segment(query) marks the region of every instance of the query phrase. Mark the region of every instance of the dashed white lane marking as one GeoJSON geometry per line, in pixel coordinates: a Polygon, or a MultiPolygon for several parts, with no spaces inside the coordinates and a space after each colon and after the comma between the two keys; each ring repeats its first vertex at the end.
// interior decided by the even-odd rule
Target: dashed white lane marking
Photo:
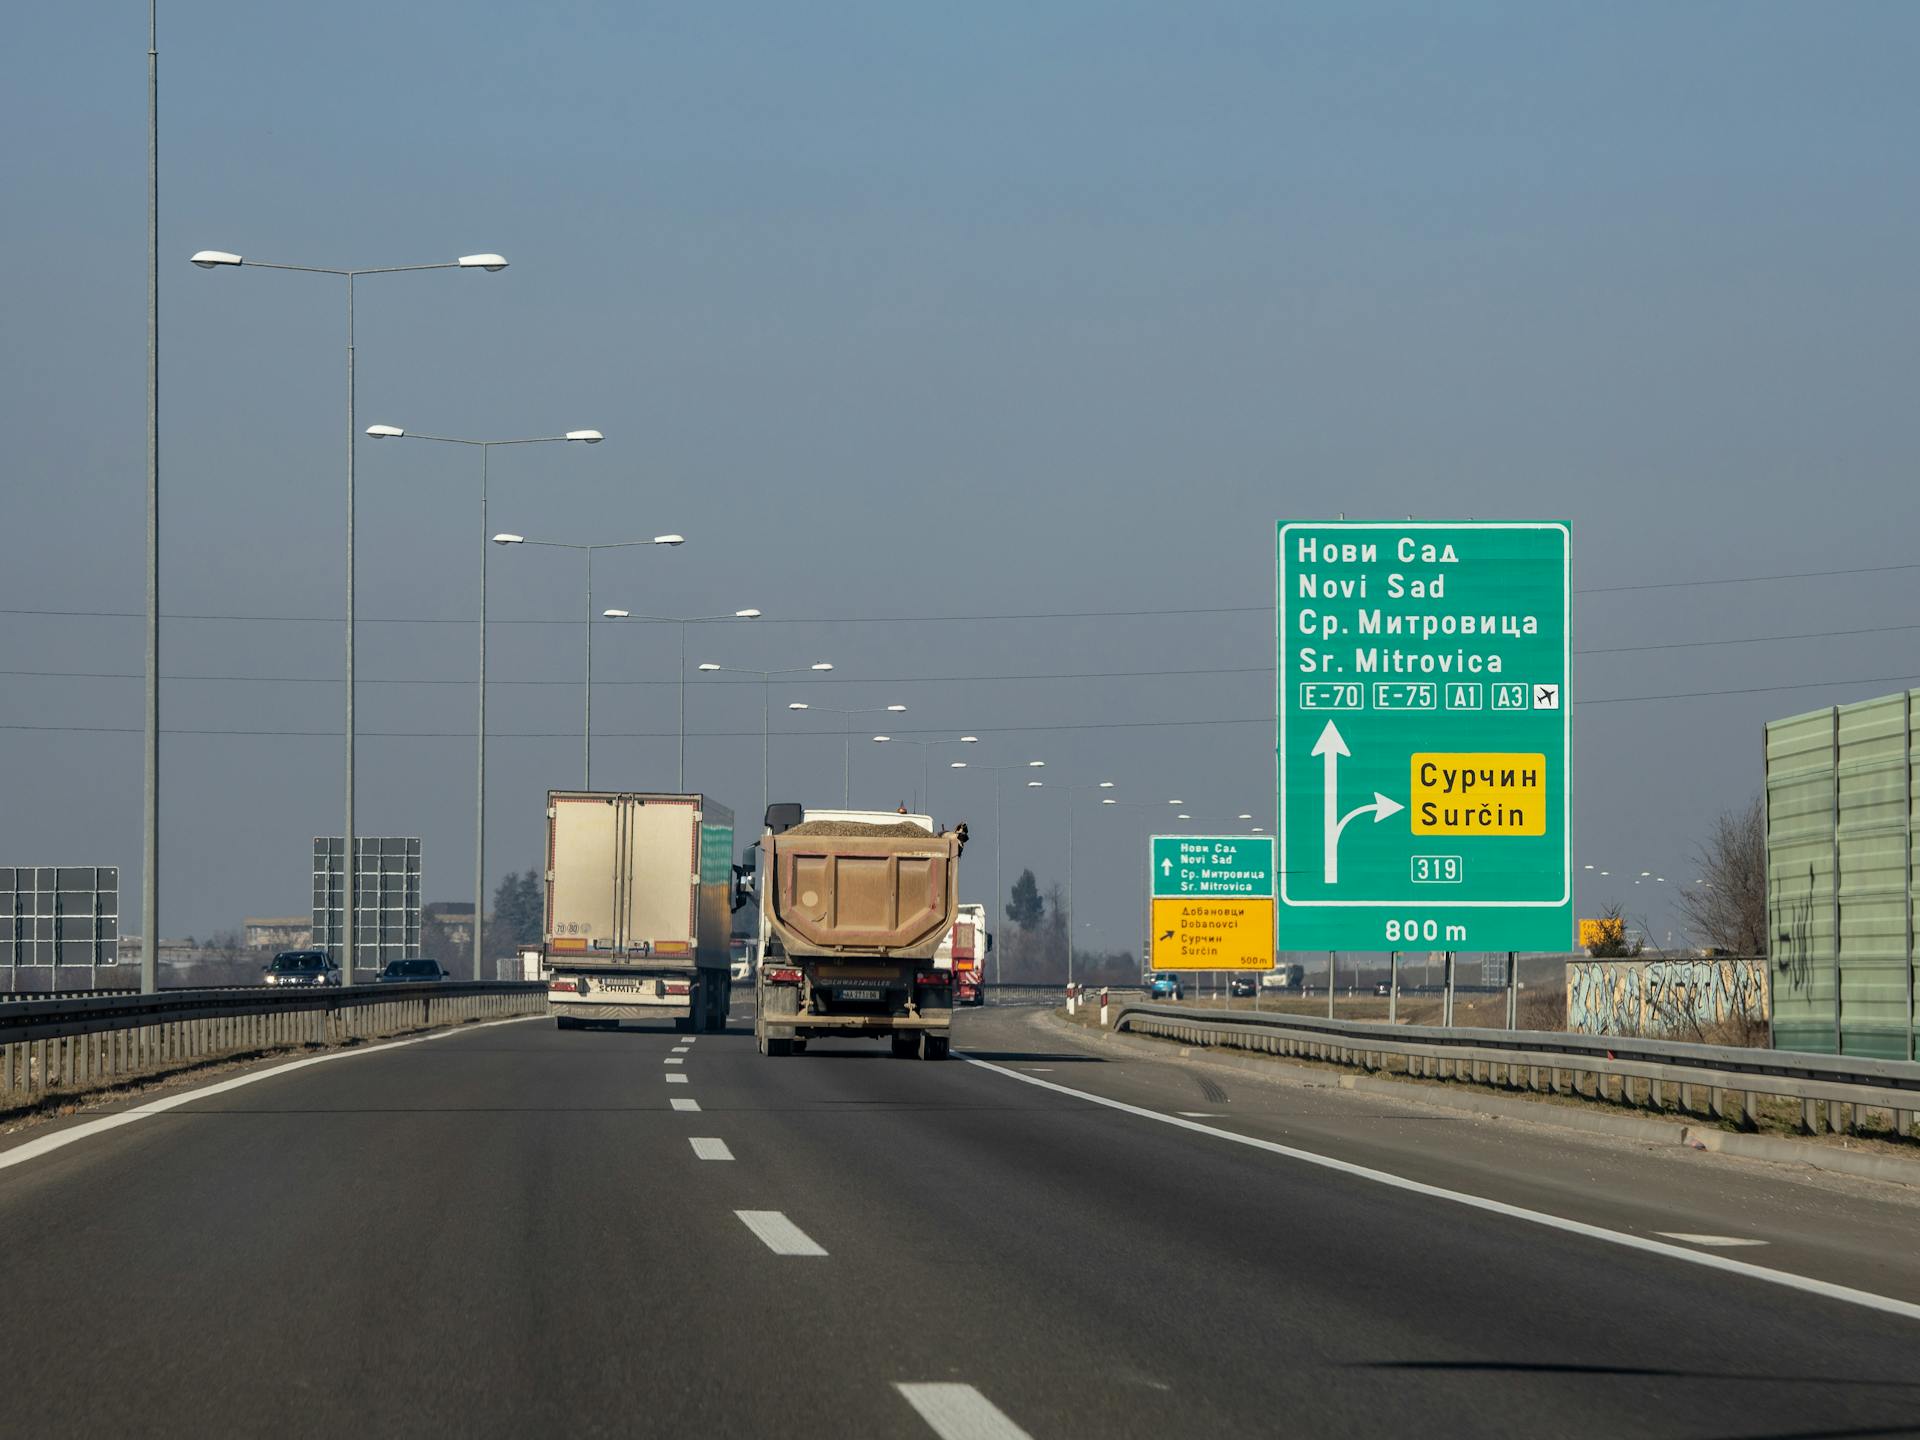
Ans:
{"type": "Polygon", "coordinates": [[[1220,1112],[1175,1112],[1183,1117],[1196,1119],[1203,1118],[1219,1118],[1220,1112]]]}
{"type": "Polygon", "coordinates": [[[933,1431],[944,1440],[1031,1440],[1029,1433],[1014,1423],[972,1385],[957,1383],[897,1383],[895,1387],[933,1431]]]}
{"type": "Polygon", "coordinates": [[[684,1055],[688,1053],[689,1047],[685,1045],[674,1047],[671,1053],[677,1055],[684,1055]]]}
{"type": "Polygon", "coordinates": [[[682,1059],[675,1056],[664,1057],[663,1063],[667,1065],[680,1065],[684,1063],[682,1059]]]}
{"type": "Polygon", "coordinates": [[[1767,1245],[1766,1241],[1748,1238],[1685,1232],[1654,1232],[1668,1238],[1704,1247],[1719,1248],[1755,1247],[1767,1245]]]}
{"type": "Polygon", "coordinates": [[[1044,1067],[1029,1066],[1025,1067],[1020,1067],[1030,1073],[1052,1073],[1052,1067],[1044,1067]]]}
{"type": "Polygon", "coordinates": [[[677,1097],[670,1100],[671,1109],[677,1112],[698,1112],[701,1108],[698,1102],[694,1099],[677,1097]]]}
{"type": "Polygon", "coordinates": [[[1028,1075],[963,1054],[964,1062],[1015,1080],[1134,1116],[1277,1155],[1370,1182],[1556,1230],[1912,1320],[1920,1320],[1920,1304],[1632,1234],[1429,1184],[1322,1154],[1209,1126],[1028,1075]]]}
{"type": "Polygon", "coordinates": [[[78,1125],[0,1152],[0,1169],[12,1167],[62,1148],[77,1141],[206,1098],[296,1070],[362,1055],[378,1054],[411,1045],[431,1042],[497,1025],[516,1024],[546,1016],[519,1016],[506,1019],[465,1025],[425,1035],[330,1052],[255,1071],[78,1125]]]}
{"type": "Polygon", "coordinates": [[[724,1161],[732,1161],[734,1157],[725,1141],[719,1138],[697,1137],[690,1137],[690,1144],[696,1156],[701,1160],[724,1161]]]}
{"type": "Polygon", "coordinates": [[[678,1083],[683,1084],[688,1083],[688,1077],[683,1073],[676,1072],[667,1074],[664,1076],[666,1083],[678,1083]]]}
{"type": "Polygon", "coordinates": [[[780,1211],[736,1210],[735,1215],[777,1255],[807,1257],[826,1256],[828,1252],[809,1237],[780,1211]]]}

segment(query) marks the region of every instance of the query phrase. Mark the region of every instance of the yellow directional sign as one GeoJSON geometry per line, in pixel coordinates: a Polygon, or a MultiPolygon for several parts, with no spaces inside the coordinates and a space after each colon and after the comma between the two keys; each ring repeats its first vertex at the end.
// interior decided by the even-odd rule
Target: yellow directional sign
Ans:
{"type": "Polygon", "coordinates": [[[1151,968],[1155,970],[1272,970],[1274,954],[1274,903],[1273,899],[1153,898],[1152,903],[1151,968]]]}

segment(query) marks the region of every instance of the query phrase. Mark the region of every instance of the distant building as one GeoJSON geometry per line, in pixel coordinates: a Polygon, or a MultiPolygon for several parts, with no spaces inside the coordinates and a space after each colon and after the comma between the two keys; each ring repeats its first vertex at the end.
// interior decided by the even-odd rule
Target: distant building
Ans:
{"type": "Polygon", "coordinates": [[[312,931],[311,917],[307,915],[277,917],[248,917],[243,920],[243,942],[248,949],[273,950],[299,949],[310,947],[312,931]]]}
{"type": "Polygon", "coordinates": [[[448,942],[456,946],[470,945],[472,939],[474,908],[470,902],[430,902],[421,909],[422,924],[433,923],[440,927],[448,942]]]}

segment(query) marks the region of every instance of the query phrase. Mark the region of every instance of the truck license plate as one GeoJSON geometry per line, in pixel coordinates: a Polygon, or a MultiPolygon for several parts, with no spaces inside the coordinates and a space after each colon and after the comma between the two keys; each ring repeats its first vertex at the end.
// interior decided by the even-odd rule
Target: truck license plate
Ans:
{"type": "Polygon", "coordinates": [[[875,988],[837,987],[835,994],[837,999],[845,1001],[878,1001],[884,999],[885,991],[875,988]]]}

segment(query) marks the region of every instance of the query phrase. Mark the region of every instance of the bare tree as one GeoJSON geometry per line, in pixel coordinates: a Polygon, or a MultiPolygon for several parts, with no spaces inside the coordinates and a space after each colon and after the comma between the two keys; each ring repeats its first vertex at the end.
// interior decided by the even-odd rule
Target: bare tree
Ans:
{"type": "Polygon", "coordinates": [[[1766,821],[1763,797],[1755,796],[1745,807],[1719,815],[1707,837],[1694,847],[1698,882],[1680,886],[1675,899],[1695,940],[1701,945],[1732,955],[1760,957],[1768,953],[1766,873],[1766,821]]]}

